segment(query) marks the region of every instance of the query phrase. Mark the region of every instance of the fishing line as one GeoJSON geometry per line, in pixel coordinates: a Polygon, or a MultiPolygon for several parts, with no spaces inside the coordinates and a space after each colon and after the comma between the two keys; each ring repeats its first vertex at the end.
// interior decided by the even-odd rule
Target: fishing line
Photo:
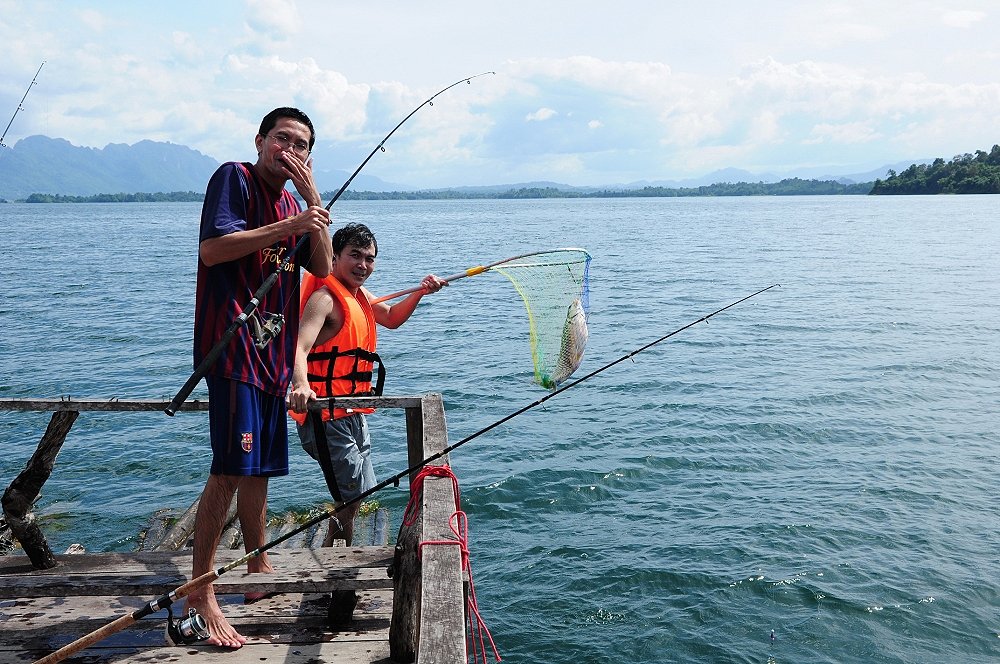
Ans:
{"type": "MultiPolygon", "coordinates": [[[[772,284],[685,325],[547,394],[543,397],[521,408],[383,481],[357,496],[308,520],[295,529],[269,542],[226,565],[191,580],[174,590],[150,602],[141,609],[121,617],[67,645],[39,660],[34,664],[53,664],[121,630],[142,618],[171,605],[201,587],[210,584],[227,572],[243,564],[330,517],[336,520],[336,513],[344,508],[360,502],[390,485],[397,485],[402,479],[450,453],[465,444],[552,398],[662,342],[743,302],[780,285],[772,284]]],[[[333,409],[336,398],[318,400],[317,404],[323,409],[333,409]]]]}
{"type": "MultiPolygon", "coordinates": [[[[295,254],[305,243],[308,238],[308,233],[301,237],[277,267],[253,294],[252,298],[209,352],[164,410],[167,415],[173,416],[218,358],[222,351],[255,311],[264,295],[271,289],[283,271],[287,271],[295,254]]],[[[335,204],[354,179],[377,152],[385,151],[384,144],[404,123],[426,105],[433,105],[433,100],[448,90],[464,82],[470,85],[472,79],[496,72],[489,71],[461,79],[437,92],[414,109],[387,134],[357,168],[326,206],[327,211],[335,204]]]]}

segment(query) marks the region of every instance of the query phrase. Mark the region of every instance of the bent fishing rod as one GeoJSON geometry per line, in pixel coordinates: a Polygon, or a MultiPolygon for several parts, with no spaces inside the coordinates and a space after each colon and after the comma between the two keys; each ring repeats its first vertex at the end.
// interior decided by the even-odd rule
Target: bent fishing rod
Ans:
{"type": "MultiPolygon", "coordinates": [[[[309,234],[303,234],[277,267],[253,294],[251,299],[211,349],[164,410],[167,415],[173,416],[198,384],[215,363],[221,353],[256,310],[262,299],[274,285],[282,272],[287,271],[296,253],[306,242],[309,234]]],[[[330,210],[360,172],[377,152],[385,151],[384,146],[390,137],[408,120],[422,108],[427,105],[433,105],[433,100],[448,90],[464,82],[470,85],[472,79],[496,72],[488,71],[462,79],[440,90],[415,108],[387,134],[356,169],[326,205],[326,209],[330,210]]],[[[270,335],[275,336],[277,332],[270,329],[270,335]]]]}
{"type": "Polygon", "coordinates": [[[8,147],[3,141],[15,118],[18,113],[23,110],[23,104],[27,97],[32,87],[37,84],[37,79],[40,72],[46,61],[43,61],[36,72],[36,73],[23,96],[2,135],[0,135],[0,147],[8,147]]]}
{"type": "MultiPolygon", "coordinates": [[[[215,570],[207,572],[150,602],[142,608],[123,616],[67,645],[39,660],[34,664],[53,664],[118,632],[142,618],[170,606],[199,588],[213,583],[217,578],[317,524],[331,518],[339,524],[335,513],[344,508],[360,502],[390,485],[397,485],[401,480],[482,435],[558,395],[660,343],[688,329],[781,284],[772,284],[685,325],[561,387],[411,466],[357,496],[311,518],[295,529],[246,554],[242,557],[215,570]]],[[[310,409],[334,409],[336,397],[317,401],[310,409]]]]}

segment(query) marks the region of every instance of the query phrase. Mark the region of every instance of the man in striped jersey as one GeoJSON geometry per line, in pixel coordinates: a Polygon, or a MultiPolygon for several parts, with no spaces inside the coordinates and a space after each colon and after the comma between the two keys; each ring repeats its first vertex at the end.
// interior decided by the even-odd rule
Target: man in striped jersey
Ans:
{"type": "MultiPolygon", "coordinates": [[[[250,326],[243,326],[205,376],[209,388],[212,465],[197,511],[193,560],[193,578],[213,570],[215,554],[233,496],[237,496],[237,510],[247,553],[264,545],[268,477],[288,474],[287,426],[285,396],[292,372],[299,322],[299,267],[305,267],[321,277],[330,272],[332,252],[328,229],[330,219],[314,183],[310,154],[316,138],[310,118],[296,108],[277,108],[263,118],[255,142],[258,158],[255,164],[228,162],[218,169],[208,184],[201,219],[194,336],[194,366],[198,366],[268,276],[275,271],[303,234],[309,238],[258,305],[260,315],[283,314],[287,321],[268,343],[258,344],[250,326]],[[289,179],[308,206],[304,211],[285,186],[289,179]]],[[[247,640],[224,618],[211,584],[187,596],[188,606],[202,615],[210,632],[209,644],[239,649],[247,640]]],[[[273,572],[265,552],[248,563],[249,572],[273,572]]]]}

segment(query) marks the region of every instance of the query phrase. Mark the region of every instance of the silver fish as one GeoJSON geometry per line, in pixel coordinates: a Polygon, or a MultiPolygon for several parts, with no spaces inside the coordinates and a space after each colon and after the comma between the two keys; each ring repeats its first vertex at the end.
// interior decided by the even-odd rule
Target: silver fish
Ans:
{"type": "Polygon", "coordinates": [[[553,389],[572,375],[581,363],[589,336],[585,312],[581,300],[577,297],[568,308],[562,335],[558,360],[551,376],[542,383],[545,388],[553,389]]]}

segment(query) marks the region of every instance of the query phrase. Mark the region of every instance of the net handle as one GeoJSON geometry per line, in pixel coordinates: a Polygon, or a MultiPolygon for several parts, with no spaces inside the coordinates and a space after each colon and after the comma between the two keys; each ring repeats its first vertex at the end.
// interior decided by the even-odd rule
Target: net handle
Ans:
{"type": "MultiPolygon", "coordinates": [[[[519,259],[545,254],[570,251],[581,252],[589,256],[585,250],[577,248],[560,248],[558,249],[530,252],[514,256],[486,265],[481,265],[469,268],[464,271],[442,278],[445,282],[450,283],[456,280],[477,275],[519,259]]],[[[369,301],[372,305],[397,298],[420,291],[426,292],[422,286],[417,286],[379,297],[369,301]]]]}

